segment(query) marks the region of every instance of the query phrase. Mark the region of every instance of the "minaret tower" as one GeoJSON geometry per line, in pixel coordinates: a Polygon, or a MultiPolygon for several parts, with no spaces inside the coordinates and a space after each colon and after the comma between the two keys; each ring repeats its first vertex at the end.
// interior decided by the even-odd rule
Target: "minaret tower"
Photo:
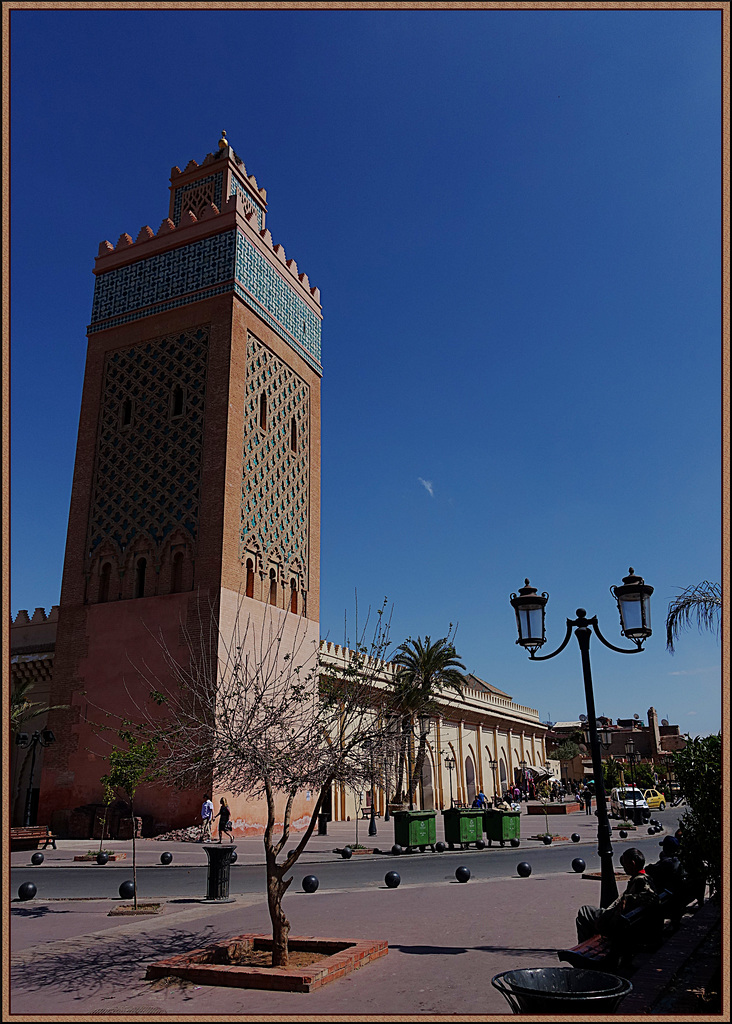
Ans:
{"type": "MultiPolygon", "coordinates": [[[[105,744],[90,725],[105,711],[128,715],[140,685],[134,666],[164,671],[158,637],[183,659],[185,627],[194,631],[202,607],[214,607],[222,633],[231,627],[239,605],[256,621],[272,613],[318,639],[319,593],[321,305],[319,293],[266,229],[267,197],[223,134],[216,152],[171,172],[169,212],[156,232],[144,225],[135,238],[123,232],[115,246],[104,240],[99,247],[64,566],[51,703],[69,705],[49,720],[58,741],[45,754],[38,818],[69,832],[72,809],[100,802],[105,744]]],[[[172,826],[192,823],[202,795],[165,791],[140,796],[141,812],[172,826]]]]}

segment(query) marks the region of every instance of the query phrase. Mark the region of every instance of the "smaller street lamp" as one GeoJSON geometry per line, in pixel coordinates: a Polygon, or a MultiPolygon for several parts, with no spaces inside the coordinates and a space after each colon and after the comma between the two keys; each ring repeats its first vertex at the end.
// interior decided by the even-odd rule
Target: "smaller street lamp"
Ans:
{"type": "Polygon", "coordinates": [[[452,771],[456,765],[455,757],[447,756],[444,761],[445,767],[449,770],[450,788],[450,807],[452,808],[454,804],[453,798],[452,777],[452,771]]]}
{"type": "Polygon", "coordinates": [[[37,746],[46,747],[55,742],[55,735],[49,728],[40,731],[36,731],[30,736],[26,733],[16,734],[15,741],[18,746],[22,748],[31,747],[32,753],[30,776],[26,795],[25,816],[24,826],[31,826],[31,815],[33,784],[37,746]]]}
{"type": "Polygon", "coordinates": [[[498,795],[497,774],[498,761],[495,759],[490,759],[488,762],[493,774],[494,788],[494,799],[498,795]]]}
{"type": "Polygon", "coordinates": [[[640,759],[640,755],[635,753],[635,747],[633,739],[628,739],[625,745],[625,750],[631,772],[631,782],[633,789],[634,823],[639,824],[636,820],[637,814],[636,781],[635,783],[635,762],[640,759]]]}
{"type": "Polygon", "coordinates": [[[363,745],[369,754],[370,760],[371,799],[370,804],[370,820],[368,832],[369,836],[373,836],[377,835],[377,830],[375,816],[375,792],[374,769],[374,756],[375,738],[369,737],[363,741],[363,745]]]}

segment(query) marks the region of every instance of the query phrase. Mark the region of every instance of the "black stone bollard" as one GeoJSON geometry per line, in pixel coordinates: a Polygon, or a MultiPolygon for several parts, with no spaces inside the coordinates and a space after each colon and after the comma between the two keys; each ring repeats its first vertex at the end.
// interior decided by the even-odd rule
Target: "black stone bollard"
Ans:
{"type": "Polygon", "coordinates": [[[399,886],[401,879],[399,874],[395,871],[388,871],[385,876],[385,883],[388,888],[395,888],[399,886]]]}
{"type": "Polygon", "coordinates": [[[307,875],[302,880],[302,888],[307,893],[313,893],[319,888],[319,881],[317,877],[313,875],[307,875]]]}
{"type": "Polygon", "coordinates": [[[41,852],[37,852],[32,855],[31,859],[31,863],[36,866],[41,865],[44,861],[44,854],[41,852]]]}
{"type": "Polygon", "coordinates": [[[208,858],[207,885],[207,895],[199,902],[206,903],[228,903],[235,902],[234,898],[229,896],[231,856],[236,847],[232,845],[207,844],[203,846],[208,858]]]}
{"type": "Polygon", "coordinates": [[[455,872],[455,876],[458,882],[463,883],[467,883],[471,876],[471,871],[465,866],[459,866],[455,872]]]}
{"type": "Polygon", "coordinates": [[[172,863],[173,857],[172,853],[168,852],[163,852],[160,857],[160,862],[164,865],[168,865],[172,863]]]}

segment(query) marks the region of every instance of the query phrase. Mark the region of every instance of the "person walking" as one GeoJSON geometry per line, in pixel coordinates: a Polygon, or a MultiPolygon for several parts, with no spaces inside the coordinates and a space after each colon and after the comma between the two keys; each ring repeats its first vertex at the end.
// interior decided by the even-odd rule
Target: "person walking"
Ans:
{"type": "Polygon", "coordinates": [[[219,819],[218,832],[219,836],[218,843],[222,844],[222,839],[224,832],[228,835],[230,842],[233,843],[233,839],[231,817],[231,813],[226,798],[222,797],[220,803],[220,809],[215,817],[219,819]]]}
{"type": "Polygon", "coordinates": [[[583,793],[585,807],[585,811],[586,815],[592,815],[592,795],[591,791],[588,786],[585,786],[583,793]]]}
{"type": "Polygon", "coordinates": [[[201,810],[202,827],[199,842],[203,842],[207,840],[211,841],[211,833],[212,827],[214,806],[209,796],[205,794],[201,810]]]}

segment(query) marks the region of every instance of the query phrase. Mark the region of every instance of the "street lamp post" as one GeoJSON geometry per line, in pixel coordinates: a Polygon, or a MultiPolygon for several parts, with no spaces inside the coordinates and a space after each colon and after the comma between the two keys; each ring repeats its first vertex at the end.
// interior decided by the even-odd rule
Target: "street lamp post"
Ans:
{"type": "Polygon", "coordinates": [[[631,773],[631,781],[633,796],[633,820],[634,824],[638,825],[637,816],[637,800],[636,796],[635,767],[636,760],[640,755],[635,754],[633,739],[628,739],[625,745],[625,750],[631,773]]]}
{"type": "Polygon", "coordinates": [[[600,631],[596,616],[588,618],[585,608],[577,608],[575,620],[568,618],[565,638],[557,649],[549,655],[537,657],[536,653],[546,641],[545,632],[545,609],[549,594],[545,592],[539,595],[527,580],[517,594],[512,594],[510,600],[515,612],[519,637],[516,643],[527,649],[531,660],[541,661],[550,659],[562,652],[569,642],[574,628],[581,655],[593,767],[596,785],[598,828],[598,853],[601,863],[601,890],[600,903],[603,908],[609,906],[618,896],[612,860],[611,829],[608,818],[600,748],[597,726],[589,651],[592,631],[607,648],[619,653],[634,654],[642,651],[644,641],[651,635],[650,616],[650,597],[654,590],[630,568],[628,577],[623,578],[623,585],[610,588],[617,602],[621,623],[621,634],[636,645],[633,649],[622,649],[608,642],[600,631]]]}
{"type": "Polygon", "coordinates": [[[34,772],[37,746],[46,747],[55,741],[54,733],[49,728],[40,731],[36,731],[30,736],[26,733],[18,733],[15,738],[16,745],[22,748],[31,747],[32,753],[30,775],[26,798],[24,826],[31,826],[31,816],[34,772]]]}
{"type": "Polygon", "coordinates": [[[498,762],[496,759],[490,759],[488,762],[493,774],[494,790],[494,801],[498,794],[497,776],[497,772],[498,762]]]}
{"type": "Polygon", "coordinates": [[[453,798],[452,777],[452,771],[455,767],[456,763],[454,757],[448,756],[444,760],[445,766],[449,770],[450,788],[450,807],[452,808],[454,804],[453,798]]]}
{"type": "Polygon", "coordinates": [[[375,791],[374,768],[374,744],[375,742],[373,738],[369,738],[364,741],[364,748],[369,752],[370,764],[371,798],[370,803],[370,820],[368,832],[369,836],[373,836],[377,835],[377,830],[375,816],[375,791]]]}
{"type": "Polygon", "coordinates": [[[526,772],[527,764],[526,760],[522,760],[518,763],[521,770],[521,784],[520,788],[522,797],[524,795],[526,783],[526,772]]]}

